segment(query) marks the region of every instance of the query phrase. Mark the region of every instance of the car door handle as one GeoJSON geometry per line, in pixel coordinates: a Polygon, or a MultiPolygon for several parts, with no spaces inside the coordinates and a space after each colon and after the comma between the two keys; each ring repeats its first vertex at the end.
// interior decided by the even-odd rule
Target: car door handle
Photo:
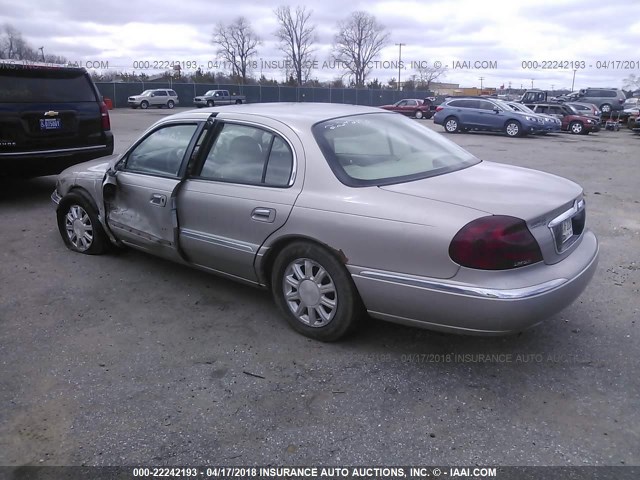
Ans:
{"type": "Polygon", "coordinates": [[[251,217],[253,220],[265,222],[270,223],[274,222],[276,215],[276,211],[275,209],[260,207],[256,207],[252,212],[251,217]]]}
{"type": "Polygon", "coordinates": [[[155,193],[151,195],[150,202],[151,204],[162,207],[166,206],[167,199],[166,195],[164,195],[155,193]]]}

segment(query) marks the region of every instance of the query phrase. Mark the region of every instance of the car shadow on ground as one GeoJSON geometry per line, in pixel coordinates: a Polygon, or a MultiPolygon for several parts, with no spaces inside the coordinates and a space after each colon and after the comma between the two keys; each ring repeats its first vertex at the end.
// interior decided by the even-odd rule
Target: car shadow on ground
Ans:
{"type": "Polygon", "coordinates": [[[24,204],[29,203],[36,204],[43,201],[48,201],[54,189],[57,176],[47,176],[28,179],[18,178],[0,178],[0,200],[3,204],[7,202],[24,204]]]}

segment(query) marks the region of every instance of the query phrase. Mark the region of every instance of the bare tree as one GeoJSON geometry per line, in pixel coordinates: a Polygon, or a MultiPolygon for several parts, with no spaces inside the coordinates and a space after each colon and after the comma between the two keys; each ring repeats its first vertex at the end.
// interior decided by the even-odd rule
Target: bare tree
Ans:
{"type": "Polygon", "coordinates": [[[623,80],[623,88],[629,91],[634,91],[638,89],[640,89],[640,77],[638,77],[634,74],[630,74],[629,76],[624,79],[623,80]]]}
{"type": "Polygon", "coordinates": [[[67,62],[66,58],[56,55],[50,54],[46,55],[38,49],[34,49],[22,36],[21,32],[9,24],[5,24],[0,33],[0,58],[16,60],[41,61],[63,64],[67,62]]]}
{"type": "Polygon", "coordinates": [[[417,76],[417,83],[419,87],[424,89],[429,90],[432,83],[445,74],[447,70],[446,67],[442,66],[437,67],[432,65],[421,65],[416,68],[417,76]]]}
{"type": "Polygon", "coordinates": [[[333,49],[333,58],[337,61],[341,62],[353,77],[356,86],[364,86],[367,74],[372,70],[371,63],[388,42],[389,36],[383,25],[379,24],[374,16],[364,11],[355,11],[346,20],[338,23],[338,32],[335,37],[333,49]]]}
{"type": "Polygon", "coordinates": [[[293,13],[290,6],[281,6],[274,11],[280,28],[274,33],[280,42],[280,47],[284,54],[287,62],[298,85],[304,84],[309,77],[313,69],[314,59],[312,46],[316,39],[315,30],[316,26],[310,23],[310,19],[312,12],[304,7],[297,7],[293,13]]]}
{"type": "Polygon", "coordinates": [[[257,47],[260,43],[260,40],[245,17],[238,17],[234,22],[226,26],[220,22],[216,27],[213,36],[212,43],[218,46],[217,54],[223,58],[225,62],[230,64],[232,68],[232,75],[241,78],[242,82],[246,83],[249,71],[250,61],[257,53],[257,47]]]}

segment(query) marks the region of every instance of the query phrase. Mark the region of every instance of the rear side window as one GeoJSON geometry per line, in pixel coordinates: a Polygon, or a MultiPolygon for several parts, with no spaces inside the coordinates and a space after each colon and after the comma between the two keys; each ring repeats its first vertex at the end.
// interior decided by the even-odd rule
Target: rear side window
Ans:
{"type": "Polygon", "coordinates": [[[200,176],[203,178],[234,183],[283,187],[287,187],[291,177],[293,166],[293,154],[287,143],[281,138],[265,130],[250,126],[225,123],[214,144],[204,162],[200,176]]]}
{"type": "Polygon", "coordinates": [[[177,96],[177,93],[175,91],[171,90],[168,91],[168,92],[170,96],[177,96]]]}
{"type": "Polygon", "coordinates": [[[479,108],[478,103],[478,101],[470,99],[467,99],[463,100],[458,100],[452,101],[448,104],[453,107],[464,108],[479,108]]]}
{"type": "Polygon", "coordinates": [[[82,72],[51,69],[9,69],[0,69],[0,103],[56,103],[93,102],[97,101],[96,93],[90,79],[82,72]]]}

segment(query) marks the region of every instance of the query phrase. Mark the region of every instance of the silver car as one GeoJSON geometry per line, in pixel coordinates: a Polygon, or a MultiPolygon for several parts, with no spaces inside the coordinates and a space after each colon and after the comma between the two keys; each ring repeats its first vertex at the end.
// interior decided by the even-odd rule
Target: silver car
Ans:
{"type": "Polygon", "coordinates": [[[133,108],[138,108],[146,109],[152,106],[159,108],[165,107],[171,109],[172,109],[179,104],[177,93],[171,89],[152,89],[143,91],[141,94],[128,97],[128,105],[133,108]]]}
{"type": "Polygon", "coordinates": [[[346,335],[366,316],[438,330],[470,334],[503,334],[521,331],[560,311],[579,296],[595,273],[599,243],[587,226],[582,188],[569,180],[542,172],[483,161],[433,131],[405,117],[370,107],[328,104],[273,103],[230,106],[188,111],[161,119],[124,153],[70,168],[59,176],[54,194],[59,231],[68,249],[94,255],[113,245],[124,245],[269,290],[291,327],[312,338],[330,342],[346,335]]]}

